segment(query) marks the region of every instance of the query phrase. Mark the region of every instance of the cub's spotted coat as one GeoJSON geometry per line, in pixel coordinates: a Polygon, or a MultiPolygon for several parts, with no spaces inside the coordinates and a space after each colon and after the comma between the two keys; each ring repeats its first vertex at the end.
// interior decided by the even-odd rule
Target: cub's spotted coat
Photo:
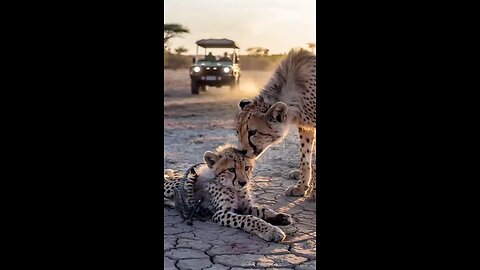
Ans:
{"type": "MultiPolygon", "coordinates": [[[[241,229],[251,233],[267,241],[281,242],[285,237],[285,233],[276,225],[286,225],[290,224],[290,215],[279,213],[271,209],[255,204],[251,190],[251,179],[253,172],[254,160],[245,157],[243,152],[239,151],[233,146],[226,145],[217,148],[215,152],[207,151],[204,155],[205,164],[200,164],[195,168],[196,176],[193,180],[193,201],[203,197],[204,199],[200,207],[205,212],[211,212],[213,221],[223,226],[241,229]]],[[[164,198],[173,198],[173,188],[178,187],[182,181],[183,175],[172,171],[164,172],[164,198]]]]}

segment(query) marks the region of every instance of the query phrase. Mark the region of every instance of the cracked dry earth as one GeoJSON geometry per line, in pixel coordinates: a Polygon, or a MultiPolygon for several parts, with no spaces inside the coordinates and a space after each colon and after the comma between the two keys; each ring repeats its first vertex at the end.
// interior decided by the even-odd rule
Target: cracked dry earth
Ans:
{"type": "MultiPolygon", "coordinates": [[[[316,269],[316,207],[314,202],[306,198],[285,197],[284,192],[289,185],[294,184],[295,180],[288,179],[288,175],[291,170],[296,169],[300,159],[297,130],[293,127],[283,144],[272,147],[263,154],[256,164],[253,187],[256,199],[259,204],[268,205],[274,210],[291,214],[294,222],[287,226],[279,226],[288,235],[282,243],[267,242],[242,230],[223,227],[209,220],[205,222],[194,220],[193,226],[187,225],[174,209],[164,206],[164,269],[231,269],[316,269]]],[[[164,117],[164,169],[183,170],[202,161],[203,153],[225,143],[236,144],[233,121],[239,98],[255,96],[255,92],[267,81],[272,72],[243,71],[240,91],[232,92],[227,88],[209,88],[198,96],[191,96],[189,88],[188,70],[165,70],[164,117]]]]}

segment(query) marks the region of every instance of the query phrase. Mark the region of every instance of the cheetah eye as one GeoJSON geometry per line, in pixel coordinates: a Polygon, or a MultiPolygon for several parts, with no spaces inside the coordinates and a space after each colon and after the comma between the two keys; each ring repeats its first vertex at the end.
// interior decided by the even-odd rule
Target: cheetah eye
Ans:
{"type": "Polygon", "coordinates": [[[245,166],[245,171],[249,171],[250,169],[250,167],[249,166],[245,166]]]}
{"type": "Polygon", "coordinates": [[[248,130],[248,135],[251,136],[255,135],[256,134],[256,130],[250,130],[249,132],[248,130]]]}
{"type": "Polygon", "coordinates": [[[228,170],[229,172],[234,173],[235,172],[235,168],[229,168],[228,170]]]}

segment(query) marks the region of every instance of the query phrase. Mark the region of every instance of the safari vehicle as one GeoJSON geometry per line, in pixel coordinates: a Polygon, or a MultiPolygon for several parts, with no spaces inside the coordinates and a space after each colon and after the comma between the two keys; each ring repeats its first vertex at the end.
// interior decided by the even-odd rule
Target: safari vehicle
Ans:
{"type": "Polygon", "coordinates": [[[230,86],[230,90],[238,88],[239,84],[240,72],[241,74],[238,56],[238,46],[234,41],[227,39],[201,39],[196,42],[197,46],[196,55],[193,59],[193,64],[190,68],[191,88],[192,94],[199,94],[199,90],[206,91],[206,86],[213,86],[217,87],[226,86],[230,86]],[[224,57],[217,58],[211,54],[207,55],[207,48],[226,48],[233,49],[232,54],[226,58],[224,57]],[[205,53],[203,57],[199,58],[199,47],[205,48],[205,53]]]}

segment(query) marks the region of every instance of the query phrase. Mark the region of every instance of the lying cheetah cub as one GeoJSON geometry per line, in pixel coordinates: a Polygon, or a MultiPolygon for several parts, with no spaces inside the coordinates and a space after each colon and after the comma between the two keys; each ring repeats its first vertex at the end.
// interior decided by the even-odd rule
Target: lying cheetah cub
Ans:
{"type": "Polygon", "coordinates": [[[214,221],[226,227],[238,228],[251,233],[267,241],[282,242],[286,235],[277,225],[290,225],[290,215],[279,213],[271,209],[254,204],[251,188],[251,180],[253,173],[254,160],[246,157],[235,147],[228,145],[218,147],[214,152],[207,151],[204,155],[205,163],[199,164],[189,169],[181,181],[180,174],[170,171],[165,173],[164,198],[174,198],[175,188],[184,188],[187,208],[192,206],[195,202],[201,202],[198,206],[202,213],[210,212],[214,221]]]}

